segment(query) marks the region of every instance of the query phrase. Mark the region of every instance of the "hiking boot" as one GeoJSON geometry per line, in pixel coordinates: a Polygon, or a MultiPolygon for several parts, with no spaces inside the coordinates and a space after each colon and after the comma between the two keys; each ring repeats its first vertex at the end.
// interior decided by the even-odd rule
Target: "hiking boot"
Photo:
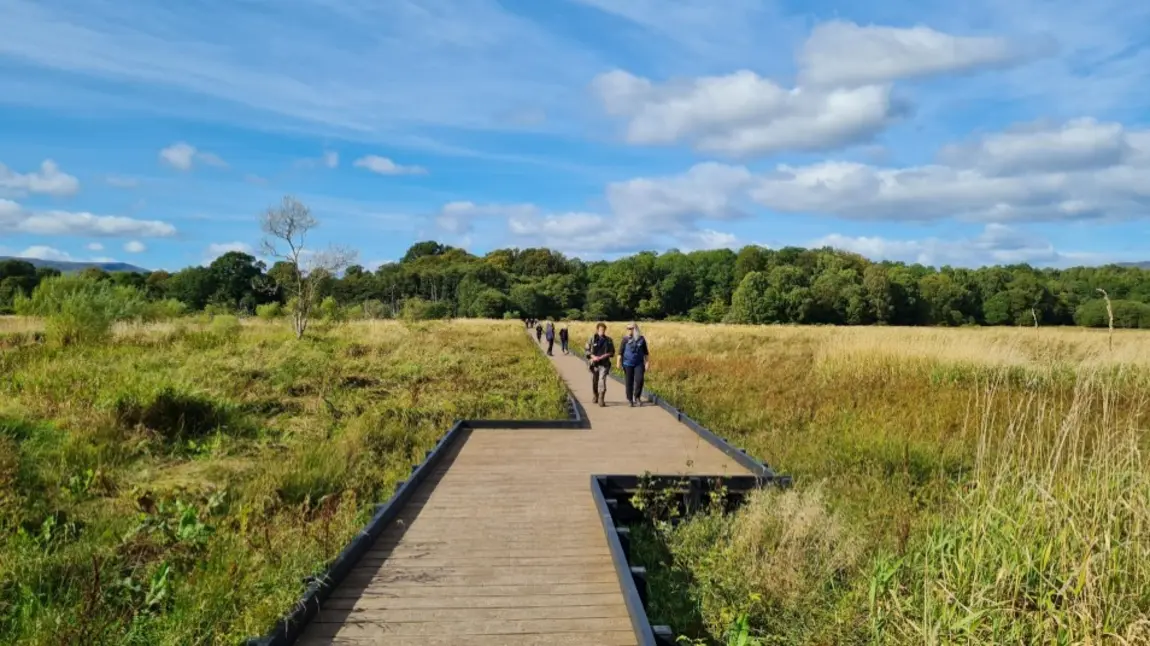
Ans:
{"type": "Polygon", "coordinates": [[[605,396],[599,400],[599,403],[600,407],[606,407],[605,398],[605,396]]]}
{"type": "Polygon", "coordinates": [[[630,403],[630,407],[635,407],[637,406],[637,402],[635,400],[631,400],[630,403]]]}

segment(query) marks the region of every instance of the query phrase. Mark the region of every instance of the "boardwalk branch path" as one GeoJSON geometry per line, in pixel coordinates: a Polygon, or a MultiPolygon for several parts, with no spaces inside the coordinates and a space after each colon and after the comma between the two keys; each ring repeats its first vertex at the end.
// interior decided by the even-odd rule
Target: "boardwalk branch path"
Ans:
{"type": "Polygon", "coordinates": [[[491,646],[548,645],[624,646],[637,644],[589,486],[590,474],[670,474],[742,475],[749,472],[657,406],[628,407],[619,382],[609,383],[606,408],[592,405],[590,373],[579,357],[557,355],[550,360],[587,412],[590,430],[473,430],[454,444],[399,516],[329,599],[297,643],[309,646],[324,644],[408,646],[464,645],[491,646]]]}

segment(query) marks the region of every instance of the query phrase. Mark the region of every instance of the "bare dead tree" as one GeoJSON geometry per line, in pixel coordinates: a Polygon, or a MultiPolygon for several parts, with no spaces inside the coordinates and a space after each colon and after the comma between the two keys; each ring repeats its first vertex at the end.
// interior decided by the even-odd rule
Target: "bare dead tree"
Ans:
{"type": "Polygon", "coordinates": [[[1036,308],[1031,308],[1030,312],[1032,316],[1033,322],[1033,326],[1036,330],[1039,326],[1039,323],[1036,311],[1036,308]]]}
{"type": "Polygon", "coordinates": [[[1105,301],[1108,317],[1108,349],[1112,352],[1113,347],[1114,317],[1111,302],[1106,291],[1101,288],[1097,288],[1097,291],[1102,294],[1105,301]]]}
{"type": "Polygon", "coordinates": [[[321,286],[327,278],[335,276],[353,262],[358,254],[351,250],[335,246],[319,251],[313,251],[306,246],[307,234],[319,224],[307,206],[290,196],[285,196],[280,205],[268,208],[261,218],[261,228],[265,234],[261,246],[266,256],[286,262],[290,269],[290,275],[284,276],[278,273],[273,277],[274,282],[289,298],[289,305],[293,328],[298,340],[303,337],[307,329],[312,312],[318,303],[321,286]]]}

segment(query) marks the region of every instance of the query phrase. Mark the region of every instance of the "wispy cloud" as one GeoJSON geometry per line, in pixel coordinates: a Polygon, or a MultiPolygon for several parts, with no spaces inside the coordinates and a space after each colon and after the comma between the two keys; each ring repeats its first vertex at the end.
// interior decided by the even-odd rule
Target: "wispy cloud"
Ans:
{"type": "Polygon", "coordinates": [[[497,0],[372,2],[324,0],[303,0],[286,5],[263,0],[247,3],[209,0],[194,7],[178,4],[88,2],[68,0],[48,5],[30,0],[2,0],[4,20],[0,24],[0,53],[26,64],[87,75],[101,79],[151,84],[243,105],[299,123],[310,123],[352,130],[380,132],[403,125],[435,125],[478,128],[504,128],[499,116],[545,101],[547,113],[568,112],[582,85],[600,65],[588,51],[503,8],[497,0]],[[267,47],[267,43],[290,42],[292,47],[267,47]]]}
{"type": "Polygon", "coordinates": [[[0,232],[40,235],[122,237],[132,236],[147,237],[169,237],[175,235],[176,228],[167,222],[153,220],[142,220],[121,216],[96,215],[91,213],[56,210],[41,211],[26,209],[14,201],[0,199],[0,232]]]}
{"type": "Polygon", "coordinates": [[[159,157],[163,163],[182,171],[190,171],[196,163],[220,168],[227,167],[226,162],[214,153],[199,150],[195,147],[185,142],[178,142],[160,150],[159,157]]]}
{"type": "Polygon", "coordinates": [[[42,194],[58,196],[68,196],[76,194],[81,186],[77,178],[60,170],[59,166],[53,160],[44,160],[38,170],[22,173],[17,172],[0,163],[0,195],[5,194],[18,197],[30,194],[42,194]]]}
{"type": "Polygon", "coordinates": [[[427,170],[422,167],[414,165],[404,165],[398,164],[388,158],[375,155],[368,155],[358,159],[354,162],[354,166],[365,169],[377,174],[386,175],[423,175],[427,174],[427,170]]]}

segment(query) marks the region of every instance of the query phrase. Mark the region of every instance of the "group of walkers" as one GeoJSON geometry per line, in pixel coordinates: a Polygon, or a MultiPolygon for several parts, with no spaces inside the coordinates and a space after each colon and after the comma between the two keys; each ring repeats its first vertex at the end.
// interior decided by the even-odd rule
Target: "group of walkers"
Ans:
{"type": "MultiPolygon", "coordinates": [[[[628,323],[617,354],[613,339],[607,335],[607,324],[599,322],[594,334],[584,346],[584,356],[587,361],[592,377],[593,403],[605,408],[606,388],[614,359],[623,374],[626,400],[631,407],[642,406],[641,397],[644,385],[645,373],[649,367],[649,350],[647,342],[636,322],[628,323]]],[[[537,343],[547,342],[547,355],[552,356],[556,333],[554,324],[550,321],[543,322],[533,319],[524,319],[527,329],[534,327],[537,343]]],[[[565,323],[558,333],[563,354],[569,354],[569,332],[565,323]]]]}
{"type": "Polygon", "coordinates": [[[565,323],[556,335],[554,323],[546,320],[545,324],[533,319],[526,319],[525,323],[528,329],[534,324],[537,342],[541,343],[545,337],[547,344],[547,348],[546,352],[548,356],[553,356],[553,349],[556,336],[559,338],[561,345],[561,351],[564,355],[569,354],[569,332],[565,323]]]}

